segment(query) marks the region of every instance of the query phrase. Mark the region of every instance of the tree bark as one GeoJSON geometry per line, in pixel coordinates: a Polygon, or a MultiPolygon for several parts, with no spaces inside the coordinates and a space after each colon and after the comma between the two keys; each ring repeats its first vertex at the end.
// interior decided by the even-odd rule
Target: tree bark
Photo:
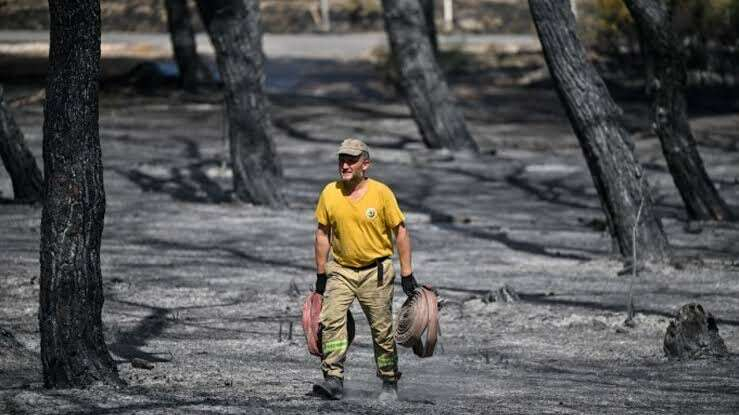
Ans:
{"type": "Polygon", "coordinates": [[[678,39],[671,26],[670,12],[666,3],[661,0],[624,0],[638,27],[641,43],[650,57],[652,74],[646,89],[652,98],[652,127],[660,140],[667,165],[686,207],[688,218],[698,220],[731,220],[736,218],[718,193],[706,171],[694,139],[687,117],[687,107],[685,95],[687,76],[685,61],[678,39]]]}
{"type": "Polygon", "coordinates": [[[238,199],[256,204],[277,207],[286,205],[281,191],[282,171],[270,133],[271,127],[264,88],[264,60],[258,0],[197,0],[200,13],[215,49],[218,66],[225,85],[225,103],[229,125],[229,138],[235,194],[238,199]]]}
{"type": "Polygon", "coordinates": [[[438,43],[437,28],[435,22],[435,0],[419,0],[421,5],[426,22],[427,32],[434,56],[438,58],[439,54],[438,43]]]}
{"type": "Polygon", "coordinates": [[[101,316],[103,293],[100,265],[100,248],[105,206],[98,118],[98,84],[100,73],[100,0],[49,0],[50,40],[47,97],[44,110],[43,151],[45,174],[44,205],[42,211],[40,261],[41,265],[39,321],[41,338],[41,355],[45,387],[55,388],[84,387],[93,383],[120,384],[117,369],[105,344],[101,316]]]}
{"type": "Polygon", "coordinates": [[[172,44],[174,57],[177,64],[180,76],[180,86],[184,89],[191,92],[196,92],[199,83],[210,80],[208,69],[197,54],[196,41],[192,25],[191,17],[186,0],[165,0],[168,26],[172,44]]]}
{"type": "Polygon", "coordinates": [[[604,83],[591,64],[587,63],[585,51],[576,33],[575,22],[568,0],[529,0],[530,9],[554,83],[580,144],[587,162],[612,234],[622,255],[627,258],[637,249],[640,261],[660,262],[669,259],[669,247],[659,219],[655,213],[648,183],[632,149],[633,145],[626,131],[620,123],[621,111],[612,99],[604,83]],[[632,241],[632,234],[640,204],[642,218],[637,225],[636,248],[632,241]]]}
{"type": "Polygon", "coordinates": [[[701,304],[695,303],[689,303],[680,307],[666,329],[663,341],[663,350],[668,359],[673,360],[703,359],[710,358],[725,358],[730,356],[724,340],[721,338],[715,317],[709,312],[705,310],[701,304]]]}
{"type": "Polygon", "coordinates": [[[12,180],[14,199],[21,202],[36,202],[42,199],[43,178],[33,155],[25,143],[22,132],[18,127],[4,100],[4,91],[0,85],[0,156],[12,180]]]}
{"type": "Polygon", "coordinates": [[[426,21],[419,0],[383,0],[383,17],[391,48],[392,55],[400,76],[403,90],[424,142],[430,148],[447,148],[453,150],[467,150],[478,152],[478,147],[468,130],[461,111],[458,109],[437,62],[429,39],[426,21]]]}

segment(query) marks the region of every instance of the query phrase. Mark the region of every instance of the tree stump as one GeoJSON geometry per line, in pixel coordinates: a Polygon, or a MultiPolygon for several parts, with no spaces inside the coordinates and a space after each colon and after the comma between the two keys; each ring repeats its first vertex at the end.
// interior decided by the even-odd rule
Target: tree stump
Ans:
{"type": "Polygon", "coordinates": [[[729,353],[723,340],[719,335],[715,319],[712,314],[706,311],[699,303],[689,303],[681,307],[676,314],[675,319],[671,321],[665,332],[663,349],[668,359],[673,360],[716,358],[727,357],[729,353]]]}
{"type": "Polygon", "coordinates": [[[517,292],[513,288],[506,284],[502,287],[496,290],[491,290],[482,297],[483,303],[487,304],[492,302],[505,303],[511,303],[518,302],[520,298],[517,292]]]}

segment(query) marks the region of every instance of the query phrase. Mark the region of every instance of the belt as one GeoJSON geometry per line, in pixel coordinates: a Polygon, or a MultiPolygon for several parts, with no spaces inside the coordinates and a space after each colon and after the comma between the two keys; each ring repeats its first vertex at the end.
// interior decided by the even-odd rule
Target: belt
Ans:
{"type": "Polygon", "coordinates": [[[375,259],[371,262],[369,264],[357,267],[351,266],[346,266],[342,264],[341,264],[343,267],[351,269],[355,271],[362,271],[370,269],[377,266],[378,263],[381,263],[390,258],[389,256],[384,256],[386,257],[382,257],[375,259]]]}
{"type": "Polygon", "coordinates": [[[347,268],[351,269],[356,272],[368,270],[374,267],[377,267],[378,286],[382,285],[383,278],[384,274],[383,262],[391,257],[386,255],[385,257],[381,257],[374,260],[370,263],[366,265],[358,267],[347,266],[341,265],[347,268]]]}

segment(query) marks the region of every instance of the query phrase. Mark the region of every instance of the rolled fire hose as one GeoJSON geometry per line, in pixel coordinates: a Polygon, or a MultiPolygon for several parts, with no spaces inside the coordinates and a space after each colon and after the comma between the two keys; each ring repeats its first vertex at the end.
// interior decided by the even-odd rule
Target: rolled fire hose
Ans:
{"type": "MultiPolygon", "coordinates": [[[[323,296],[315,292],[311,292],[306,298],[303,305],[302,320],[303,331],[306,337],[306,341],[309,353],[315,356],[322,357],[320,315],[323,296]]],[[[347,310],[347,317],[348,346],[352,343],[355,335],[355,323],[351,311],[347,310]]]]}
{"type": "Polygon", "coordinates": [[[416,289],[414,294],[408,297],[398,312],[395,336],[396,342],[402,346],[411,347],[416,355],[422,358],[429,357],[433,355],[439,332],[438,307],[438,298],[430,285],[425,285],[416,289]],[[423,340],[424,332],[426,340],[423,340]]]}

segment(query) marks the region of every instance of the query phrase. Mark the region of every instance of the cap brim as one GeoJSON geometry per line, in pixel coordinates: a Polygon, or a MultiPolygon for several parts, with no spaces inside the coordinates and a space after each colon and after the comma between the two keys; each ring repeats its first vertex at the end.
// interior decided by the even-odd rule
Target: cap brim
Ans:
{"type": "Polygon", "coordinates": [[[341,148],[337,151],[337,155],[346,154],[344,155],[358,156],[362,154],[362,150],[357,149],[353,149],[341,148]]]}

